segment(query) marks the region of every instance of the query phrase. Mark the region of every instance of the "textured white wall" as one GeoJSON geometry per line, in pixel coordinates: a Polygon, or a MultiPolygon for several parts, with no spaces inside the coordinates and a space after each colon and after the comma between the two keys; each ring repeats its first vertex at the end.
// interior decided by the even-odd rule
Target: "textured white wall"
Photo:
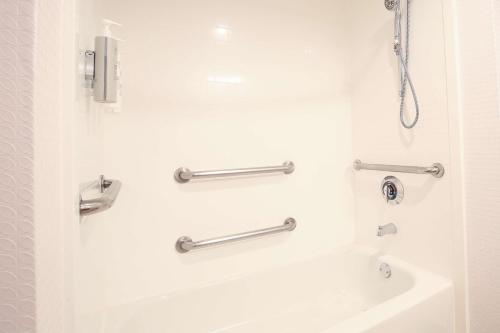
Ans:
{"type": "Polygon", "coordinates": [[[499,96],[500,50],[500,17],[498,1],[457,1],[460,54],[461,87],[464,146],[466,217],[468,271],[470,333],[488,333],[500,331],[500,229],[499,225],[500,215],[500,172],[500,100],[499,96]]]}
{"type": "Polygon", "coordinates": [[[33,128],[34,63],[35,3],[30,0],[6,0],[0,2],[0,97],[0,332],[35,332],[36,322],[35,298],[34,215],[33,177],[34,167],[33,128]]]}
{"type": "MultiPolygon", "coordinates": [[[[64,302],[71,297],[64,297],[64,288],[69,285],[71,274],[64,275],[65,250],[63,244],[64,224],[70,225],[71,218],[64,218],[64,206],[73,207],[62,194],[70,177],[66,178],[71,169],[69,160],[62,159],[63,145],[71,144],[71,139],[63,128],[61,71],[64,66],[62,62],[62,6],[60,1],[5,0],[0,2],[0,72],[2,79],[0,86],[0,259],[0,332],[41,332],[60,333],[73,331],[64,322],[71,317],[71,301],[65,312],[64,302]]],[[[66,1],[68,7],[72,1],[66,1]]]]}

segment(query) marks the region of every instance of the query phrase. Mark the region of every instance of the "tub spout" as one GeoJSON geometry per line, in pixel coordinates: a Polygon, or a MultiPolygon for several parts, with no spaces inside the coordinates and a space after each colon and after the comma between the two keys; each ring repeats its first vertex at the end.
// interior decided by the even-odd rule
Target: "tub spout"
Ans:
{"type": "Polygon", "coordinates": [[[377,232],[377,236],[380,237],[382,237],[389,234],[396,234],[397,232],[397,228],[395,224],[394,223],[390,223],[382,226],[378,226],[377,232]]]}

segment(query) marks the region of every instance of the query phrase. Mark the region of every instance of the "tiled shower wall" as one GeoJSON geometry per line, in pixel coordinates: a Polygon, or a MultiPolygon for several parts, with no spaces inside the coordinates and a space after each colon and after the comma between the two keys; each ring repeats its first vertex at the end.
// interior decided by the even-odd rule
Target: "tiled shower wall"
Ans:
{"type": "Polygon", "coordinates": [[[33,80],[34,74],[33,67],[35,0],[1,0],[0,5],[0,172],[0,332],[35,332],[34,220],[33,189],[33,160],[34,156],[33,139],[33,80]]]}

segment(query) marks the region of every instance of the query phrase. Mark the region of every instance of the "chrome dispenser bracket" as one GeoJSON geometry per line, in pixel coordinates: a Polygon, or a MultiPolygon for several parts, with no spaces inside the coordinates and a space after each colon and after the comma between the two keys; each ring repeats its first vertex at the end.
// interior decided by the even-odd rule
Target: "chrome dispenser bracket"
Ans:
{"type": "Polygon", "coordinates": [[[85,80],[88,84],[88,87],[91,88],[93,87],[93,83],[95,76],[95,52],[90,50],[86,50],[85,53],[84,66],[84,70],[85,80]]]}

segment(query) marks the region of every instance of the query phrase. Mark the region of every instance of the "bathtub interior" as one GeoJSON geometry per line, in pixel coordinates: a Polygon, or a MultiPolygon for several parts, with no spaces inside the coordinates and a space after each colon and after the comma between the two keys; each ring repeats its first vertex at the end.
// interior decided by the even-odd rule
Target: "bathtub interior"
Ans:
{"type": "Polygon", "coordinates": [[[412,272],[397,265],[392,265],[392,276],[386,279],[378,270],[380,263],[378,252],[370,249],[350,247],[310,260],[265,271],[253,275],[235,277],[191,289],[106,310],[97,314],[89,315],[86,322],[97,324],[96,332],[124,333],[143,332],[249,332],[277,330],[285,332],[320,332],[411,290],[416,285],[412,272]],[[304,287],[304,280],[309,282],[304,287]]]}

